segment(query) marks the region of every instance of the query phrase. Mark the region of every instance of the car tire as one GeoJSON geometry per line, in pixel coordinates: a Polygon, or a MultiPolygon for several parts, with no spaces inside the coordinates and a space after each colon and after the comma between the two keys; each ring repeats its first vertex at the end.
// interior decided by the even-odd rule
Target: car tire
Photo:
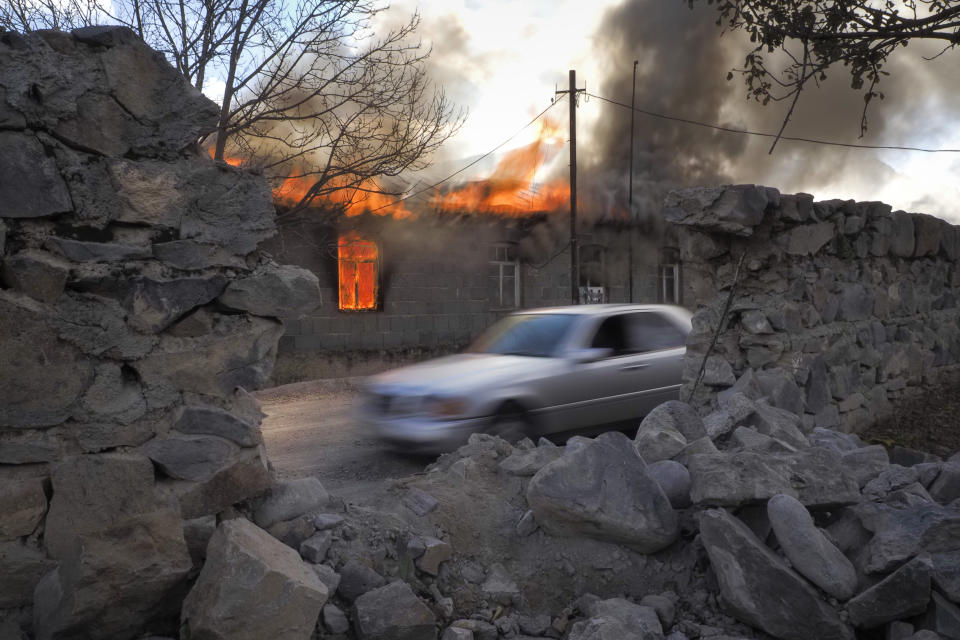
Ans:
{"type": "Polygon", "coordinates": [[[532,423],[527,413],[520,407],[514,404],[506,404],[494,415],[488,428],[487,433],[501,438],[512,444],[532,435],[532,423]]]}

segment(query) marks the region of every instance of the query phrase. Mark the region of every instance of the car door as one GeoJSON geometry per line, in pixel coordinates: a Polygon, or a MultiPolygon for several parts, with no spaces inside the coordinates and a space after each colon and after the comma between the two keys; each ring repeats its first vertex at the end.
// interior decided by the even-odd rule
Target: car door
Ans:
{"type": "Polygon", "coordinates": [[[628,375],[624,376],[627,389],[623,390],[627,411],[634,417],[642,417],[655,407],[665,401],[678,398],[687,333],[662,313],[653,310],[630,313],[625,322],[626,339],[630,353],[624,360],[621,370],[628,375]]]}
{"type": "Polygon", "coordinates": [[[644,364],[636,362],[628,342],[628,314],[618,313],[603,318],[587,335],[581,347],[608,350],[610,356],[590,362],[566,361],[561,364],[562,369],[545,381],[541,392],[546,401],[543,422],[552,432],[632,419],[636,414],[635,392],[640,380],[645,376],[644,364]]]}

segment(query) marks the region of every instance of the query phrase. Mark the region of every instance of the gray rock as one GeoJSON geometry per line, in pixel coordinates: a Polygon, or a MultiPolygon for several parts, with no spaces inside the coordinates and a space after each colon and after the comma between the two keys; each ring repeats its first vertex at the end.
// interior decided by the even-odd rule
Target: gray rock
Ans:
{"type": "Polygon", "coordinates": [[[918,480],[927,490],[933,483],[940,472],[943,463],[933,462],[931,463],[921,463],[914,466],[918,473],[918,480]]]}
{"type": "Polygon", "coordinates": [[[889,459],[886,449],[881,445],[872,445],[845,452],[841,455],[842,464],[856,479],[859,485],[863,487],[889,468],[889,459]]]}
{"type": "Polygon", "coordinates": [[[518,536],[522,537],[526,537],[534,533],[538,527],[535,517],[532,510],[527,510],[516,524],[515,530],[518,536]]]}
{"type": "Polygon", "coordinates": [[[266,455],[263,447],[240,450],[233,458],[230,463],[207,480],[199,483],[185,482],[177,484],[174,489],[180,504],[180,508],[184,518],[193,518],[218,513],[230,506],[249,498],[260,495],[270,487],[272,478],[267,466],[266,455]]]}
{"type": "Polygon", "coordinates": [[[135,360],[141,358],[150,352],[159,340],[153,336],[147,336],[135,331],[126,324],[126,313],[116,301],[101,296],[76,294],[69,292],[58,301],[56,306],[59,316],[53,320],[59,339],[76,347],[86,354],[126,360],[135,360]]]}
{"type": "Polygon", "coordinates": [[[892,570],[904,562],[924,551],[935,553],[960,549],[960,504],[943,506],[933,502],[909,504],[900,509],[888,504],[872,502],[864,502],[856,506],[854,510],[864,527],[874,534],[866,548],[866,571],[870,573],[884,573],[892,570]]]}
{"type": "Polygon", "coordinates": [[[946,638],[950,640],[960,639],[960,608],[935,591],[931,591],[931,600],[919,626],[927,630],[935,632],[937,638],[946,638]]]}
{"type": "Polygon", "coordinates": [[[446,629],[442,635],[441,640],[474,640],[474,635],[472,631],[468,629],[450,626],[446,629]]]}
{"type": "MultiPolygon", "coordinates": [[[[66,532],[73,542],[65,551],[58,548],[58,566],[37,584],[33,599],[33,624],[36,638],[81,637],[95,639],[138,637],[147,630],[151,620],[175,618],[179,603],[179,596],[185,589],[192,562],[185,542],[179,513],[176,509],[160,508],[149,512],[133,513],[122,508],[95,531],[66,532]]],[[[63,484],[55,472],[53,481],[54,493],[51,517],[58,502],[57,489],[63,484]]],[[[49,517],[46,534],[54,531],[49,517]]],[[[95,500],[95,496],[87,496],[86,501],[95,500]]]]}
{"type": "Polygon", "coordinates": [[[685,466],[673,460],[661,460],[647,466],[647,472],[662,490],[675,509],[682,509],[691,505],[690,488],[691,484],[690,475],[685,466]]]}
{"type": "Polygon", "coordinates": [[[316,514],[313,520],[314,525],[318,531],[322,531],[335,528],[342,524],[345,521],[342,515],[330,513],[319,513],[321,514],[316,514]]]}
{"type": "Polygon", "coordinates": [[[891,219],[892,224],[890,240],[890,251],[894,256],[903,258],[912,257],[915,246],[914,218],[909,214],[902,211],[897,211],[892,214],[891,219]]]}
{"type": "Polygon", "coordinates": [[[694,408],[687,403],[675,400],[671,400],[657,406],[641,421],[641,426],[654,424],[670,428],[682,434],[687,441],[692,441],[706,436],[707,434],[701,418],[694,408]]]}
{"type": "Polygon", "coordinates": [[[183,604],[181,623],[191,638],[234,639],[282,637],[309,638],[328,596],[326,587],[296,553],[247,520],[239,518],[221,523],[211,539],[203,569],[183,604]]]}
{"type": "Polygon", "coordinates": [[[741,325],[745,330],[753,334],[770,334],[775,332],[767,316],[763,311],[754,309],[745,311],[740,318],[741,325]]]}
{"type": "Polygon", "coordinates": [[[806,411],[817,414],[824,410],[831,402],[832,395],[829,383],[829,378],[824,357],[818,354],[810,363],[810,373],[806,385],[806,411]]]}
{"type": "Polygon", "coordinates": [[[827,593],[840,600],[847,600],[854,595],[857,585],[857,574],[851,562],[830,542],[816,526],[806,508],[794,498],[782,494],[772,497],[767,505],[768,516],[779,543],[795,570],[827,593]]]}
{"type": "Polygon", "coordinates": [[[711,356],[707,358],[702,381],[704,385],[715,387],[728,387],[733,385],[737,381],[731,366],[722,356],[711,356]]]}
{"type": "Polygon", "coordinates": [[[652,553],[671,544],[679,533],[677,516],[663,492],[646,470],[644,461],[636,452],[628,438],[619,432],[611,432],[602,435],[588,444],[547,465],[531,479],[527,489],[527,500],[541,528],[554,535],[585,536],[621,543],[643,553],[652,553]]]}
{"type": "Polygon", "coordinates": [[[183,526],[184,538],[195,568],[200,569],[206,556],[206,551],[209,541],[217,527],[216,515],[209,515],[184,521],[183,526]]]}
{"type": "Polygon", "coordinates": [[[217,436],[231,441],[242,447],[258,446],[263,440],[258,426],[247,421],[227,411],[211,406],[186,406],[179,411],[174,423],[174,429],[184,434],[217,436]]]}
{"type": "Polygon", "coordinates": [[[591,617],[588,620],[574,623],[568,636],[569,640],[662,640],[663,634],[661,623],[655,610],[649,606],[638,605],[621,598],[615,598],[592,603],[588,612],[591,617]]]}
{"type": "Polygon", "coordinates": [[[299,545],[299,551],[301,556],[305,559],[315,564],[319,564],[323,562],[332,543],[332,534],[328,531],[313,534],[299,545]]]}
{"type": "Polygon", "coordinates": [[[238,386],[251,391],[260,388],[268,379],[276,354],[276,345],[283,331],[282,324],[266,318],[236,316],[220,316],[212,333],[198,338],[182,338],[163,335],[157,347],[146,357],[131,364],[147,386],[170,392],[185,391],[217,397],[231,397],[238,386]]]}
{"type": "Polygon", "coordinates": [[[673,600],[665,596],[652,594],[645,596],[641,599],[639,604],[654,609],[660,621],[661,625],[664,629],[668,629],[673,626],[676,612],[676,607],[673,600]]]}
{"type": "Polygon", "coordinates": [[[901,446],[896,444],[890,451],[890,463],[907,467],[923,463],[934,462],[940,461],[939,457],[935,455],[901,446]]]}
{"type": "Polygon", "coordinates": [[[433,576],[438,575],[440,564],[452,558],[452,548],[449,543],[443,541],[432,537],[424,537],[423,541],[424,547],[424,551],[417,559],[415,563],[418,569],[423,572],[433,576]]]}
{"type": "Polygon", "coordinates": [[[562,456],[564,448],[553,446],[551,447],[539,447],[526,451],[515,450],[512,454],[499,463],[498,467],[509,474],[525,477],[533,476],[544,466],[562,456]]]}
{"type": "Polygon", "coordinates": [[[29,249],[7,257],[3,260],[2,278],[5,285],[42,302],[53,303],[60,297],[64,290],[69,274],[69,266],[58,258],[45,252],[29,249]]]}
{"type": "Polygon", "coordinates": [[[915,558],[888,576],[882,581],[855,597],[847,603],[847,609],[851,623],[860,628],[873,628],[891,621],[910,617],[924,612],[930,599],[931,568],[928,560],[924,558],[915,558]]]}
{"type": "Polygon", "coordinates": [[[230,463],[238,449],[236,445],[226,440],[213,436],[173,436],[154,438],[138,449],[150,459],[165,473],[172,478],[200,482],[208,480],[230,463]]]}
{"type": "Polygon", "coordinates": [[[729,443],[732,446],[740,449],[770,452],[785,452],[789,453],[796,452],[797,448],[787,443],[775,438],[762,434],[751,428],[741,426],[736,428],[731,436],[729,443]]]}
{"type": "Polygon", "coordinates": [[[219,266],[246,269],[246,263],[242,256],[238,256],[228,249],[212,244],[187,240],[174,240],[172,241],[153,244],[152,249],[153,254],[158,260],[175,268],[188,271],[205,269],[212,266],[219,266]]]}
{"type": "Polygon", "coordinates": [[[819,252],[821,248],[835,237],[835,228],[833,222],[820,222],[794,227],[783,236],[782,245],[784,249],[788,254],[800,256],[813,255],[819,252]]]}
{"type": "Polygon", "coordinates": [[[895,464],[890,466],[879,474],[873,479],[866,483],[863,489],[864,497],[874,500],[883,500],[891,493],[919,481],[919,475],[916,469],[912,467],[905,467],[895,464]]]}
{"type": "Polygon", "coordinates": [[[649,414],[641,424],[634,440],[634,446],[645,462],[650,463],[669,459],[680,453],[687,444],[685,437],[677,430],[665,422],[654,419],[650,420],[649,414]]]}
{"type": "Polygon", "coordinates": [[[250,276],[231,281],[217,300],[222,304],[231,308],[246,311],[255,315],[295,319],[305,315],[321,304],[321,297],[318,278],[308,270],[290,265],[267,264],[260,267],[250,276]]]}
{"type": "Polygon", "coordinates": [[[324,626],[330,633],[339,634],[345,634],[350,628],[349,620],[344,612],[338,607],[331,603],[323,605],[322,616],[324,626]]]}
{"type": "Polygon", "coordinates": [[[761,401],[756,403],[754,413],[746,419],[745,424],[752,426],[760,433],[785,442],[798,449],[809,447],[809,443],[800,428],[801,422],[798,416],[782,409],[776,408],[761,401]]]}
{"type": "Polygon", "coordinates": [[[549,615],[542,614],[527,616],[522,615],[518,617],[518,625],[521,632],[529,636],[543,636],[551,626],[551,620],[549,615]]]}
{"type": "Polygon", "coordinates": [[[326,586],[328,593],[332,594],[336,592],[339,586],[341,579],[340,575],[331,567],[325,564],[313,564],[311,567],[321,582],[326,586]]]}
{"type": "Polygon", "coordinates": [[[356,560],[349,560],[340,570],[340,582],[337,593],[348,602],[352,602],[365,593],[383,586],[387,582],[384,578],[370,567],[356,560]]]}
{"type": "Polygon", "coordinates": [[[48,249],[74,262],[120,262],[130,260],[142,260],[151,258],[153,254],[150,247],[146,247],[115,242],[88,242],[53,236],[47,239],[44,246],[48,249]]]}
{"type": "Polygon", "coordinates": [[[44,478],[22,478],[17,480],[3,480],[3,489],[0,493],[0,541],[6,541],[29,535],[37,528],[47,510],[47,500],[44,488],[44,478]]]}
{"type": "Polygon", "coordinates": [[[355,630],[359,640],[435,640],[437,636],[436,618],[427,606],[417,597],[406,583],[398,581],[368,592],[358,598],[354,605],[355,630]]]}
{"type": "Polygon", "coordinates": [[[727,434],[732,430],[736,422],[730,412],[726,410],[720,409],[709,414],[703,418],[704,426],[709,438],[715,439],[727,434]]]}
{"type": "Polygon", "coordinates": [[[776,637],[788,640],[807,640],[811,638],[851,639],[854,635],[829,605],[821,599],[811,587],[792,571],[743,524],[722,509],[706,510],[701,518],[701,538],[719,582],[722,595],[735,617],[776,637]]]}
{"type": "Polygon", "coordinates": [[[842,454],[854,451],[862,447],[867,446],[854,434],[849,434],[840,432],[827,428],[818,427],[814,428],[808,436],[808,440],[812,446],[819,446],[831,449],[842,454]]]}
{"type": "Polygon", "coordinates": [[[960,550],[934,553],[929,555],[933,569],[932,579],[936,587],[953,602],[960,602],[960,550]]]}
{"type": "Polygon", "coordinates": [[[941,469],[934,482],[930,485],[929,492],[933,499],[943,504],[949,503],[960,497],[960,461],[956,461],[952,462],[948,461],[942,465],[941,469]]]}
{"type": "Polygon", "coordinates": [[[438,501],[428,493],[415,487],[409,487],[401,500],[403,504],[415,514],[422,517],[433,511],[438,505],[438,501]]]}
{"type": "Polygon", "coordinates": [[[842,467],[838,455],[826,449],[813,448],[792,454],[774,454],[762,455],[748,450],[730,454],[696,455],[690,457],[688,466],[691,476],[691,498],[695,505],[736,506],[766,501],[780,492],[796,498],[807,507],[824,507],[851,504],[859,501],[860,493],[855,478],[842,467]]]}
{"type": "Polygon", "coordinates": [[[893,621],[887,625],[885,636],[885,640],[912,640],[915,630],[913,625],[907,622],[901,621],[893,621]]]}
{"type": "Polygon", "coordinates": [[[665,202],[664,215],[669,222],[707,231],[729,233],[742,236],[751,236],[754,228],[762,222],[769,199],[769,195],[764,188],[752,185],[736,185],[726,187],[681,189],[669,192],[665,202]]]}
{"type": "Polygon", "coordinates": [[[217,275],[212,277],[196,278],[184,278],[169,280],[156,280],[144,277],[135,278],[129,282],[122,306],[130,313],[128,320],[132,326],[145,333],[159,333],[191,310],[207,303],[217,297],[228,283],[223,276],[217,275]]]}
{"type": "Polygon", "coordinates": [[[861,284],[849,284],[843,286],[840,298],[840,304],[838,314],[838,320],[849,321],[857,321],[869,319],[872,315],[874,307],[875,299],[870,290],[861,284]]]}
{"type": "Polygon", "coordinates": [[[71,201],[66,187],[52,158],[47,155],[42,145],[33,136],[11,131],[0,131],[0,146],[4,151],[0,160],[0,218],[27,218],[49,216],[67,212],[72,209],[71,201]]]}
{"type": "Polygon", "coordinates": [[[258,501],[254,509],[253,518],[254,522],[263,528],[278,522],[292,519],[309,513],[318,511],[326,506],[330,496],[317,478],[310,477],[278,482],[258,501]]]}
{"type": "Polygon", "coordinates": [[[796,383],[793,376],[780,368],[756,371],[755,379],[762,395],[771,406],[795,415],[802,415],[804,408],[804,393],[796,383]]]}
{"type": "Polygon", "coordinates": [[[674,457],[674,460],[685,466],[690,456],[705,453],[718,453],[719,451],[709,436],[706,436],[690,442],[674,457]]]}
{"type": "Polygon", "coordinates": [[[0,609],[23,607],[32,604],[35,588],[44,576],[56,567],[56,562],[47,558],[45,554],[39,549],[15,541],[0,543],[0,575],[4,576],[0,583],[0,609]]]}
{"type": "Polygon", "coordinates": [[[517,600],[521,594],[520,588],[502,565],[498,564],[494,564],[490,568],[489,572],[482,584],[480,590],[488,600],[507,606],[515,605],[517,600]]]}

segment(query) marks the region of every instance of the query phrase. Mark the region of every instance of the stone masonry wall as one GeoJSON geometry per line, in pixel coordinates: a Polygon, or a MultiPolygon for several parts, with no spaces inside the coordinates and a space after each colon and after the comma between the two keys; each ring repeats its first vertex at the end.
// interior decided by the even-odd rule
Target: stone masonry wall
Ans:
{"type": "Polygon", "coordinates": [[[0,34],[0,468],[0,636],[10,621],[38,637],[132,638],[149,629],[175,631],[180,604],[220,512],[267,489],[271,480],[262,445],[259,406],[247,393],[268,379],[283,328],[280,317],[295,317],[319,303],[318,280],[306,270],[276,265],[257,254],[257,244],[275,234],[273,199],[264,178],[212,161],[195,143],[215,125],[219,108],[190,86],[164,60],[125,29],[91,27],[72,33],[0,34]]]}
{"type": "Polygon", "coordinates": [[[806,425],[858,431],[890,414],[891,403],[956,370],[960,357],[960,229],[932,216],[895,211],[883,203],[834,200],[815,202],[808,194],[782,195],[774,189],[750,185],[704,189],[686,189],[671,193],[666,203],[666,217],[679,228],[687,299],[698,301],[684,375],[683,399],[689,394],[718,325],[742,256],[740,274],[725,325],[693,401],[701,405],[727,404],[735,393],[776,396],[776,404],[803,416],[806,425]]]}

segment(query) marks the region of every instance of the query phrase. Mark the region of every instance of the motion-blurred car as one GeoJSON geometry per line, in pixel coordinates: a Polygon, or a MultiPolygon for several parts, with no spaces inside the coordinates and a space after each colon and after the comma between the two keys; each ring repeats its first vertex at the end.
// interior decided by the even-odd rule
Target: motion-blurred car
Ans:
{"type": "Polygon", "coordinates": [[[524,311],[507,316],[484,332],[466,352],[384,372],[368,379],[358,409],[359,418],[379,440],[395,449],[412,453],[437,453],[456,449],[474,432],[493,433],[512,440],[601,425],[636,425],[645,414],[660,403],[678,397],[686,339],[691,329],[691,314],[683,308],[663,305],[587,305],[524,311]]]}

